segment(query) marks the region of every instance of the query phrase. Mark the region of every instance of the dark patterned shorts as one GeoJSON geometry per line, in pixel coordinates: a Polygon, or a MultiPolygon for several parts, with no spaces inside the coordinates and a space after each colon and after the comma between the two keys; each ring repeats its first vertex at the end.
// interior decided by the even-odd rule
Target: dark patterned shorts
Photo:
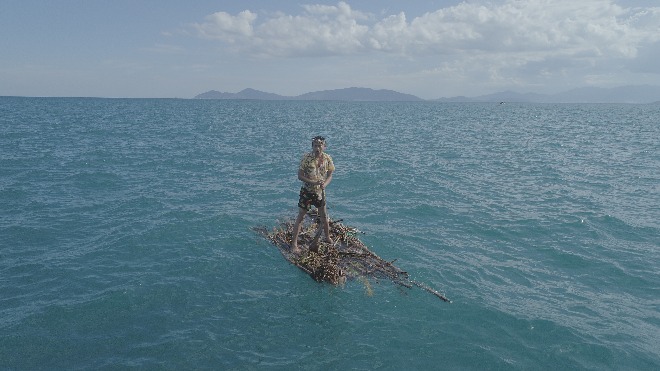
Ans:
{"type": "Polygon", "coordinates": [[[297,206],[308,211],[311,209],[311,206],[315,206],[316,208],[320,208],[323,206],[323,202],[319,195],[313,192],[309,191],[303,187],[301,187],[299,201],[297,206]]]}

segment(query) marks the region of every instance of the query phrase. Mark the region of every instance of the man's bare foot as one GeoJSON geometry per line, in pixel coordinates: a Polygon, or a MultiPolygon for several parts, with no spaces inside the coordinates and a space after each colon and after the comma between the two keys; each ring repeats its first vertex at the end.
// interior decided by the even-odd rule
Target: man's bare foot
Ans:
{"type": "Polygon", "coordinates": [[[293,245],[291,249],[291,252],[296,255],[301,253],[301,249],[300,248],[299,249],[297,245],[293,245]]]}

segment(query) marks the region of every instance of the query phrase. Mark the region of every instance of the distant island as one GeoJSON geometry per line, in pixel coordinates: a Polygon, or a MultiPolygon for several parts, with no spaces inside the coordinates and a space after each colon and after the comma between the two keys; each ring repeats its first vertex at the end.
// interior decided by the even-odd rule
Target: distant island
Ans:
{"type": "Polygon", "coordinates": [[[195,99],[255,100],[313,100],[383,102],[413,102],[417,101],[444,102],[498,102],[555,103],[623,103],[646,104],[660,101],[660,86],[640,85],[611,88],[598,88],[594,87],[578,88],[555,94],[520,93],[508,91],[473,97],[461,96],[426,100],[413,95],[384,89],[378,90],[357,87],[311,92],[296,96],[284,96],[273,93],[265,92],[249,88],[236,93],[221,92],[213,90],[197,95],[195,99]]]}
{"type": "Polygon", "coordinates": [[[329,90],[306,93],[298,96],[284,96],[272,93],[264,92],[249,88],[236,93],[225,93],[213,90],[197,95],[194,99],[241,99],[264,100],[324,100],[347,101],[422,101],[424,100],[413,95],[405,94],[390,90],[375,90],[367,88],[361,88],[353,87],[343,89],[329,90]]]}

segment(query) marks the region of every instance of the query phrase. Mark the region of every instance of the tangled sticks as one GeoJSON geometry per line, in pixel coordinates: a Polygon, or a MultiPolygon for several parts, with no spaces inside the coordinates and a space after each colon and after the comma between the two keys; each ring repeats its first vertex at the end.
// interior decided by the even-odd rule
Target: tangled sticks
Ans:
{"type": "MultiPolygon", "coordinates": [[[[360,278],[370,290],[367,278],[382,279],[389,279],[394,283],[403,287],[410,288],[414,286],[421,288],[446,302],[451,302],[444,295],[424,284],[410,279],[408,273],[393,265],[394,261],[390,262],[384,260],[372,252],[357,238],[358,230],[344,225],[340,220],[330,221],[330,233],[334,244],[320,243],[318,252],[313,252],[306,248],[300,255],[293,254],[290,248],[293,226],[291,221],[284,222],[278,227],[269,232],[266,228],[256,228],[255,230],[273,243],[287,260],[307,273],[318,282],[327,282],[335,285],[342,284],[348,279],[360,278]]],[[[312,215],[313,222],[304,222],[299,239],[299,245],[308,246],[314,241],[314,231],[318,229],[319,219],[317,215],[312,215]]]]}

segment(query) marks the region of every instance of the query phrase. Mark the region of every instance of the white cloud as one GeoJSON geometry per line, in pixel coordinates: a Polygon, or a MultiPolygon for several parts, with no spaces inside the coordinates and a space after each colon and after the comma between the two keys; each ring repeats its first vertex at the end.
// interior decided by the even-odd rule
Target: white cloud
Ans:
{"type": "Polygon", "coordinates": [[[510,0],[498,3],[486,2],[463,3],[425,14],[408,21],[404,12],[377,20],[374,15],[353,10],[347,2],[339,2],[336,6],[320,5],[304,5],[301,15],[274,14],[257,25],[257,14],[247,10],[233,16],[223,11],[207,16],[206,22],[194,25],[201,36],[243,46],[251,53],[263,55],[286,56],[363,53],[375,51],[411,55],[471,50],[490,52],[513,52],[534,50],[550,54],[585,54],[633,57],[639,44],[659,37],[660,8],[641,9],[635,8],[626,9],[609,0],[536,0],[522,1],[510,0]]]}
{"type": "Polygon", "coordinates": [[[285,58],[335,56],[363,56],[377,58],[401,79],[457,81],[462,77],[487,84],[516,86],[568,82],[585,75],[611,74],[613,70],[625,68],[651,69],[632,62],[640,55],[654,55],[660,40],[660,7],[626,7],[614,0],[490,0],[464,2],[409,18],[404,11],[396,14],[371,14],[355,10],[345,1],[333,5],[303,5],[299,14],[270,13],[257,15],[249,10],[233,15],[221,12],[211,15],[195,27],[201,37],[219,40],[241,55],[271,58],[285,58]],[[408,64],[407,73],[395,70],[397,63],[408,64]]]}
{"type": "Polygon", "coordinates": [[[248,40],[253,36],[253,24],[257,18],[257,15],[248,10],[240,12],[237,16],[233,16],[225,12],[217,12],[206,17],[206,22],[199,24],[195,24],[194,26],[202,37],[212,39],[217,39],[231,43],[248,40]]]}

